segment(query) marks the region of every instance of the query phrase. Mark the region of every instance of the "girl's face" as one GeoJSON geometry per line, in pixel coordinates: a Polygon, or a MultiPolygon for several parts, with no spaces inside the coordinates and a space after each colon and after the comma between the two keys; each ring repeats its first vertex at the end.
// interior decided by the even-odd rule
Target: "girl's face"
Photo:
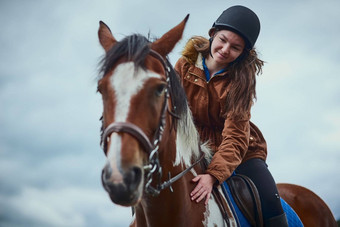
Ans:
{"type": "Polygon", "coordinates": [[[227,30],[220,30],[215,34],[211,45],[211,52],[213,59],[217,65],[225,67],[230,63],[234,61],[242,54],[245,47],[245,43],[242,37],[235,33],[231,31],[227,30]]]}

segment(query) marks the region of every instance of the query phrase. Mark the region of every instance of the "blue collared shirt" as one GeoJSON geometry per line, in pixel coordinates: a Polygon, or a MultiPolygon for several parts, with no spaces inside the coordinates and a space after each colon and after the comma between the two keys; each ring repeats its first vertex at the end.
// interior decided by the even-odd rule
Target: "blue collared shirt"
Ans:
{"type": "Polygon", "coordinates": [[[222,69],[214,74],[213,76],[210,76],[210,74],[209,70],[206,65],[205,63],[205,59],[203,56],[202,61],[202,62],[206,78],[207,82],[211,79],[214,75],[222,73],[226,71],[226,68],[222,69]]]}

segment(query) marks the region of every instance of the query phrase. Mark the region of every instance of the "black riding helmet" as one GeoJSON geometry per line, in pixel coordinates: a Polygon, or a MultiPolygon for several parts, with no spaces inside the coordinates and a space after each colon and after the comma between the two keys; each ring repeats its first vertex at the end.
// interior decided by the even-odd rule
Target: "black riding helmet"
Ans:
{"type": "Polygon", "coordinates": [[[252,49],[258,37],[260,30],[260,23],[259,19],[255,13],[247,7],[237,5],[229,8],[224,11],[214,23],[212,27],[209,31],[209,34],[211,37],[216,30],[221,30],[226,29],[235,32],[243,37],[246,43],[246,48],[252,49]]]}

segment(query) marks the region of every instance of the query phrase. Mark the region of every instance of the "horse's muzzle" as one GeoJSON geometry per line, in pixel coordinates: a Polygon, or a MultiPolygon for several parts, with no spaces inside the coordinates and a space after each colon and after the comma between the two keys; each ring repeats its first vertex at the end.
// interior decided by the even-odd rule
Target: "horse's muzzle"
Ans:
{"type": "Polygon", "coordinates": [[[112,178],[113,174],[112,169],[108,163],[102,170],[102,183],[104,188],[108,193],[112,201],[116,204],[124,206],[128,206],[135,205],[139,201],[142,194],[142,186],[143,184],[142,179],[143,170],[139,167],[133,167],[128,170],[122,173],[122,180],[116,181],[112,178]]]}

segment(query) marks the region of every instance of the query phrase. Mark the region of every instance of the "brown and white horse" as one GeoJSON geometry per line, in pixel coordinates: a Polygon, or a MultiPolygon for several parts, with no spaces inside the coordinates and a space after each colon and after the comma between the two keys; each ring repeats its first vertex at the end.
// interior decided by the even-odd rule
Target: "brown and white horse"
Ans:
{"type": "Polygon", "coordinates": [[[202,203],[191,202],[189,194],[195,186],[190,180],[196,175],[203,172],[201,159],[209,157],[210,153],[205,145],[201,144],[185,97],[185,93],[172,67],[166,57],[181,38],[188,16],[181,23],[165,34],[159,39],[153,42],[140,35],[134,35],[128,36],[118,43],[107,26],[102,21],[98,32],[100,43],[107,53],[103,59],[101,68],[102,76],[98,82],[98,90],[102,95],[104,111],[103,109],[102,145],[107,158],[107,163],[102,172],[102,182],[112,201],[117,204],[125,206],[133,206],[135,210],[135,219],[132,225],[139,226],[187,226],[225,226],[224,220],[213,197],[207,206],[202,203]]]}
{"type": "MultiPolygon", "coordinates": [[[[181,38],[188,16],[181,23],[153,42],[140,35],[131,35],[118,42],[113,36],[108,26],[101,22],[98,34],[100,42],[106,53],[102,61],[101,76],[98,82],[98,90],[101,94],[103,100],[102,135],[102,145],[107,158],[107,163],[102,172],[102,182],[105,189],[114,203],[135,208],[135,218],[131,226],[177,226],[237,226],[234,218],[230,217],[228,223],[225,222],[213,197],[209,201],[207,206],[202,203],[191,202],[189,194],[195,186],[191,181],[194,176],[203,172],[202,158],[210,159],[209,149],[200,141],[185,97],[185,93],[171,65],[167,60],[167,56],[181,38]]],[[[279,184],[278,189],[283,198],[295,209],[305,226],[337,226],[334,218],[326,204],[316,195],[291,184],[279,184]]]]}

